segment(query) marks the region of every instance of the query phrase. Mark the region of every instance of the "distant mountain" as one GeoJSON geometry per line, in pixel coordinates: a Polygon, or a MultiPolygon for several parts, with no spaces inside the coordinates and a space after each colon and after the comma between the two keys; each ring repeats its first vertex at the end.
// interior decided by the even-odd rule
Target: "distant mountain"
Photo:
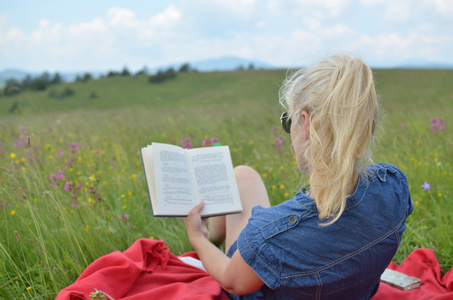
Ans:
{"type": "Polygon", "coordinates": [[[245,59],[237,57],[231,56],[223,57],[215,59],[206,60],[190,63],[191,66],[199,71],[229,71],[237,69],[241,67],[247,69],[251,65],[257,69],[270,69],[275,67],[265,62],[249,59],[245,59]]]}
{"type": "Polygon", "coordinates": [[[419,69],[453,69],[453,64],[451,63],[436,62],[418,59],[410,59],[403,61],[403,62],[396,65],[395,68],[400,68],[419,69]]]}
{"type": "Polygon", "coordinates": [[[179,69],[184,63],[188,63],[190,66],[192,68],[202,72],[223,71],[232,71],[241,68],[248,69],[252,64],[254,69],[271,69],[276,68],[268,63],[256,60],[248,59],[232,56],[226,56],[226,57],[190,62],[185,62],[177,63],[161,66],[156,67],[148,68],[148,72],[154,73],[160,70],[164,70],[170,68],[179,69]]]}

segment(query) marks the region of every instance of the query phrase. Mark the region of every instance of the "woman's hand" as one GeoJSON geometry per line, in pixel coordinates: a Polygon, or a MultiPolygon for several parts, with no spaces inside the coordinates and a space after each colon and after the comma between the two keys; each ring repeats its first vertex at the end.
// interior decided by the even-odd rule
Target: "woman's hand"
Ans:
{"type": "Polygon", "coordinates": [[[203,237],[207,239],[208,234],[208,230],[205,224],[207,219],[201,219],[200,213],[204,206],[204,202],[200,202],[198,205],[191,210],[187,217],[182,218],[186,228],[188,235],[189,239],[192,244],[194,240],[198,238],[203,237]]]}

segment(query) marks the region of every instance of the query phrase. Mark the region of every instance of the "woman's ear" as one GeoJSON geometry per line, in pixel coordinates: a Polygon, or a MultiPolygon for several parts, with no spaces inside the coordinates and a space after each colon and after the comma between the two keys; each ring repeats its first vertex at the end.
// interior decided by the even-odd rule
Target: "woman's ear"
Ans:
{"type": "Polygon", "coordinates": [[[302,110],[300,114],[301,114],[301,124],[302,128],[307,132],[308,135],[310,123],[310,116],[307,111],[302,110]]]}

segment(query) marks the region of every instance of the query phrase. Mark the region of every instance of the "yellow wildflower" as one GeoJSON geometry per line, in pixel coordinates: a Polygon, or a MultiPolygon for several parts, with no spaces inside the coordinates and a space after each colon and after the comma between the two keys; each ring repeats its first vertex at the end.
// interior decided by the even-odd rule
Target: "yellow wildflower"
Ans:
{"type": "Polygon", "coordinates": [[[438,193],[438,196],[441,197],[444,195],[442,193],[438,193]]]}
{"type": "Polygon", "coordinates": [[[122,208],[122,209],[126,209],[127,207],[125,204],[122,208]]]}
{"type": "Polygon", "coordinates": [[[51,159],[54,157],[51,155],[49,155],[48,158],[51,159]]]}
{"type": "Polygon", "coordinates": [[[282,183],[280,186],[280,189],[284,189],[285,187],[282,183]]]}
{"type": "Polygon", "coordinates": [[[32,289],[30,286],[26,288],[27,291],[31,291],[32,289]]]}
{"type": "Polygon", "coordinates": [[[85,227],[86,232],[87,230],[88,232],[90,228],[87,224],[85,227]]]}
{"type": "Polygon", "coordinates": [[[121,194],[121,198],[125,198],[125,194],[121,194]]]}
{"type": "Polygon", "coordinates": [[[127,193],[128,196],[131,196],[132,194],[129,190],[127,193]]]}
{"type": "Polygon", "coordinates": [[[16,213],[16,211],[15,210],[11,210],[10,214],[13,215],[17,214],[16,213]]]}
{"type": "Polygon", "coordinates": [[[272,190],[276,190],[277,189],[276,185],[272,185],[272,190]]]}
{"type": "Polygon", "coordinates": [[[16,154],[15,153],[11,153],[10,156],[13,160],[14,159],[16,158],[16,154]]]}
{"type": "Polygon", "coordinates": [[[286,199],[289,195],[287,192],[285,192],[284,196],[286,199]]]}

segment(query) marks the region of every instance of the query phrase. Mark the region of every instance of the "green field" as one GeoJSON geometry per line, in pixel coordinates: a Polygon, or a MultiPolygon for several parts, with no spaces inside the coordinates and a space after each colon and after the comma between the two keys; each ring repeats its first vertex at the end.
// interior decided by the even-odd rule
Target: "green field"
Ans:
{"type": "MultiPolygon", "coordinates": [[[[41,92],[26,91],[12,97],[0,96],[0,298],[11,299],[27,298],[52,300],[60,290],[73,282],[89,263],[99,257],[117,250],[124,251],[138,238],[164,239],[173,253],[178,254],[191,250],[182,222],[176,218],[152,218],[139,153],[139,148],[154,141],[176,144],[188,136],[194,147],[200,147],[203,140],[218,138],[222,144],[230,146],[234,165],[247,164],[256,169],[262,176],[274,205],[291,197],[302,186],[307,184],[307,178],[299,175],[291,149],[290,138],[280,130],[270,131],[274,127],[280,127],[279,118],[281,111],[278,101],[278,89],[286,74],[284,70],[248,71],[179,74],[177,78],[160,84],[149,84],[147,77],[120,77],[56,85],[41,92]],[[52,89],[59,93],[69,86],[76,94],[63,99],[49,98],[52,89]],[[277,136],[283,140],[284,151],[279,153],[274,144],[277,136]],[[19,106],[20,113],[9,113],[13,105],[19,106]]],[[[401,263],[412,250],[422,247],[434,249],[444,272],[453,267],[453,138],[450,117],[453,111],[453,71],[431,70],[379,70],[374,70],[376,82],[386,113],[375,151],[374,161],[391,163],[402,169],[407,175],[415,210],[408,220],[402,243],[393,261],[401,263]],[[430,121],[435,118],[443,120],[442,130],[437,126],[432,130],[430,121]],[[427,181],[431,188],[425,191],[421,186],[427,181]]]]}

